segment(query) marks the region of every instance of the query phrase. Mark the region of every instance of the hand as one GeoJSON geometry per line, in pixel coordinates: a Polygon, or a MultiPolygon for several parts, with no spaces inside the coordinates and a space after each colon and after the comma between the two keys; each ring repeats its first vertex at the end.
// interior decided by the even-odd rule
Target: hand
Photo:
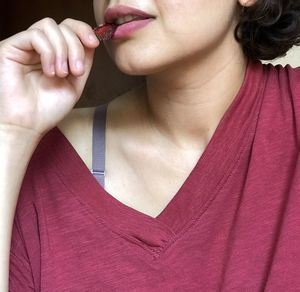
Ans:
{"type": "Polygon", "coordinates": [[[0,42],[0,127],[9,129],[16,128],[42,135],[60,122],[71,110],[80,97],[91,69],[94,52],[99,43],[91,27],[83,22],[71,19],[66,19],[58,25],[52,18],[45,18],[35,23],[28,29],[0,42]]]}

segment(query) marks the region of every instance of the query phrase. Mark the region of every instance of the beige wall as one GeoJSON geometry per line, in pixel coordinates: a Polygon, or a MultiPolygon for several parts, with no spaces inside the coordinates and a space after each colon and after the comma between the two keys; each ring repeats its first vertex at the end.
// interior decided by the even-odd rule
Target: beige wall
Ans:
{"type": "Polygon", "coordinates": [[[291,49],[285,57],[274,60],[272,62],[266,61],[268,62],[262,62],[265,63],[280,64],[284,65],[289,64],[291,64],[292,67],[296,67],[300,66],[300,48],[299,46],[291,49]]]}

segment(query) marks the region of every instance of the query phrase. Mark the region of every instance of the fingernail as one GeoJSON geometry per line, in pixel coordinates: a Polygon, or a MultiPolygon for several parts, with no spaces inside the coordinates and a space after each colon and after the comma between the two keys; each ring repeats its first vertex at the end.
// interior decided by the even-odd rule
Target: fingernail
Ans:
{"type": "Polygon", "coordinates": [[[98,40],[96,36],[95,35],[95,34],[90,33],[88,36],[89,40],[94,41],[92,42],[97,42],[98,40]]]}

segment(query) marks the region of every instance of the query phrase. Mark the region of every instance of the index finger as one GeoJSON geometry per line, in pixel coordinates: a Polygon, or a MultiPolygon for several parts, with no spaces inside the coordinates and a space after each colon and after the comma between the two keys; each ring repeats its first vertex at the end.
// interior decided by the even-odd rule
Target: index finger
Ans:
{"type": "Polygon", "coordinates": [[[83,44],[85,46],[89,48],[96,48],[100,43],[95,34],[92,27],[88,24],[82,21],[77,20],[69,18],[66,19],[59,24],[68,26],[71,30],[73,30],[83,44]]]}

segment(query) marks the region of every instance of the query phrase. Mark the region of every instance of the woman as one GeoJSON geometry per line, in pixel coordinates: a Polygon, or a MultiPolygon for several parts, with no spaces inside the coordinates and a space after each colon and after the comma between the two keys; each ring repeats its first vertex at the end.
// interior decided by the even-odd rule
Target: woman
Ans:
{"type": "Polygon", "coordinates": [[[300,257],[300,235],[297,229],[300,219],[299,125],[300,121],[300,69],[262,64],[257,59],[271,59],[283,54],[300,40],[300,5],[291,1],[251,0],[210,0],[108,1],[94,0],[94,6],[97,23],[114,22],[119,25],[113,39],[105,43],[109,53],[121,71],[131,75],[146,75],[146,83],[97,109],[97,118],[94,122],[95,108],[71,110],[80,97],[91,67],[94,50],[99,44],[90,26],[70,18],[57,25],[52,19],[41,20],[28,29],[0,43],[0,88],[1,194],[1,226],[2,290],[7,291],[8,263],[10,258],[9,291],[296,291],[300,284],[300,269],[297,263],[300,257]],[[105,156],[105,183],[90,173],[96,155],[105,156]],[[95,134],[105,134],[105,150],[92,146],[94,126],[95,134]]]}

